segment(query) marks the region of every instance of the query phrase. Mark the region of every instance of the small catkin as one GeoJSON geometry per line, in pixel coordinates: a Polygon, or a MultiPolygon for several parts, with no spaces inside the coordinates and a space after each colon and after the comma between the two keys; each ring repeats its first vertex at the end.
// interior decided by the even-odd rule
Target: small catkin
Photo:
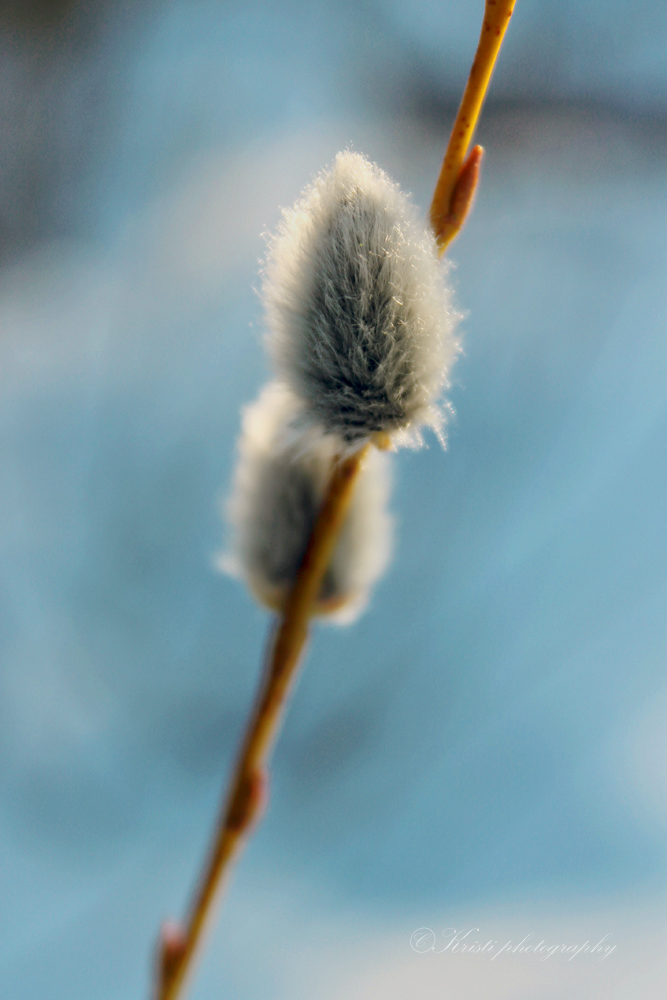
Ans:
{"type": "MultiPolygon", "coordinates": [[[[281,610],[301,562],[325,491],[336,450],[334,439],[314,433],[304,420],[302,405],[284,385],[274,383],[267,385],[256,402],[245,409],[232,497],[227,503],[227,518],[232,530],[231,553],[221,560],[222,569],[244,578],[257,600],[275,610],[281,610]]],[[[340,622],[352,621],[367,603],[371,588],[387,566],[391,546],[392,522],[387,510],[389,490],[389,457],[372,448],[359,475],[349,509],[314,609],[316,614],[326,614],[340,622]]]]}
{"type": "Polygon", "coordinates": [[[403,193],[381,169],[357,153],[339,153],[332,169],[319,175],[292,210],[285,211],[279,231],[270,241],[264,275],[263,292],[268,328],[268,344],[278,375],[303,402],[308,420],[326,434],[335,434],[347,447],[355,447],[375,433],[390,435],[396,443],[421,443],[420,426],[430,425],[442,439],[445,409],[438,402],[459,347],[455,332],[459,317],[453,307],[442,264],[438,262],[435,240],[403,193]]]}

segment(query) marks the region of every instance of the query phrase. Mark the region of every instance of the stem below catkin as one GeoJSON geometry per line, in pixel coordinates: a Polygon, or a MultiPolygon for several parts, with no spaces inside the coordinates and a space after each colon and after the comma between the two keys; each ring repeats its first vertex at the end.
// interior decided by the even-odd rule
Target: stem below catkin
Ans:
{"type": "Polygon", "coordinates": [[[236,766],[229,793],[219,819],[208,860],[192,902],[187,925],[180,935],[172,933],[169,942],[163,934],[160,947],[156,1000],[177,1000],[193,967],[202,938],[232,861],[239,852],[254,820],[258,818],[265,797],[266,785],[265,768],[276,737],[307,638],[310,614],[335,547],[350,501],[355,480],[369,445],[350,456],[335,462],[326,494],[293,587],[287,599],[282,619],[270,643],[264,676],[236,766]]]}

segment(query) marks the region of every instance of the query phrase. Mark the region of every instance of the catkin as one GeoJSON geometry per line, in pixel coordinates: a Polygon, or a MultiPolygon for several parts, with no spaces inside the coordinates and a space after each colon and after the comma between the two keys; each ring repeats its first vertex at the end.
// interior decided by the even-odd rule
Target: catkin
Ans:
{"type": "Polygon", "coordinates": [[[268,328],[267,341],[277,374],[303,403],[305,419],[324,433],[335,435],[346,447],[355,447],[376,433],[390,435],[395,443],[421,443],[421,427],[430,426],[442,437],[446,407],[439,401],[459,346],[455,333],[459,316],[453,308],[444,265],[438,262],[434,238],[403,193],[382,170],[357,153],[340,152],[331,170],[323,172],[292,209],[285,212],[277,234],[271,239],[264,272],[263,293],[268,328]]]}
{"type": "MultiPolygon", "coordinates": [[[[322,499],[336,453],[336,440],[313,433],[304,418],[303,407],[290,390],[275,382],[266,387],[256,402],[245,409],[233,490],[226,511],[231,530],[231,550],[222,560],[223,568],[243,577],[257,600],[275,610],[281,610],[286,596],[295,579],[322,499]]],[[[392,523],[387,508],[389,489],[389,457],[372,448],[359,475],[349,509],[313,612],[329,615],[341,623],[352,620],[366,605],[372,586],[387,565],[391,545],[392,523]]]]}

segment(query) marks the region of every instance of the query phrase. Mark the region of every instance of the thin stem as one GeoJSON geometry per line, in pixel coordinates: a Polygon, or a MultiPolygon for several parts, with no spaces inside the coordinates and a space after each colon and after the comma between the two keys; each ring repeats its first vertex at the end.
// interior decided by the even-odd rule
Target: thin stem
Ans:
{"type": "Polygon", "coordinates": [[[218,822],[211,850],[197,890],[192,901],[187,925],[182,931],[170,924],[161,937],[156,1000],[177,1000],[191,971],[206,927],[232,861],[239,851],[254,819],[258,817],[266,795],[266,766],[294,680],[302,651],[307,639],[310,614],[332,556],[339,531],[345,518],[355,481],[368,445],[349,457],[335,462],[323,503],[295,582],[287,599],[282,619],[270,643],[265,671],[252,716],[249,722],[228,794],[218,822]]]}
{"type": "Polygon", "coordinates": [[[472,202],[482,153],[480,146],[474,148],[468,161],[464,164],[467,151],[474,132],[498,53],[514,7],[515,0],[486,0],[484,17],[478,46],[463,96],[451,134],[434,194],[430,212],[430,220],[441,254],[459,232],[472,202]],[[457,190],[460,179],[466,191],[457,190]]]}

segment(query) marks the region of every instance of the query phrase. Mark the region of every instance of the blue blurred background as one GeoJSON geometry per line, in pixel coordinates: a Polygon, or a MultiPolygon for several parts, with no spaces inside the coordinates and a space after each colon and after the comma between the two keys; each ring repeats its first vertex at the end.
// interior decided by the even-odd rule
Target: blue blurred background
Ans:
{"type": "MultiPolygon", "coordinates": [[[[269,812],[238,868],[192,992],[192,1000],[354,1000],[662,997],[667,969],[663,946],[667,866],[667,524],[667,8],[652,2],[519,0],[478,135],[488,152],[473,218],[451,251],[458,303],[467,313],[448,446],[395,455],[396,554],[364,618],[348,629],[318,628],[276,753],[269,812]],[[608,960],[415,954],[409,936],[418,927],[480,929],[479,937],[519,941],[526,933],[565,945],[610,935],[618,950],[608,960]]],[[[477,38],[483,5],[462,0],[186,0],[78,2],[0,2],[0,640],[0,992],[8,1000],[122,1000],[149,996],[149,957],[161,919],[183,914],[257,679],[269,621],[238,584],[213,569],[224,539],[219,509],[231,476],[240,411],[267,378],[257,286],[263,238],[313,175],[348,145],[376,160],[426,210],[477,38]]]]}

